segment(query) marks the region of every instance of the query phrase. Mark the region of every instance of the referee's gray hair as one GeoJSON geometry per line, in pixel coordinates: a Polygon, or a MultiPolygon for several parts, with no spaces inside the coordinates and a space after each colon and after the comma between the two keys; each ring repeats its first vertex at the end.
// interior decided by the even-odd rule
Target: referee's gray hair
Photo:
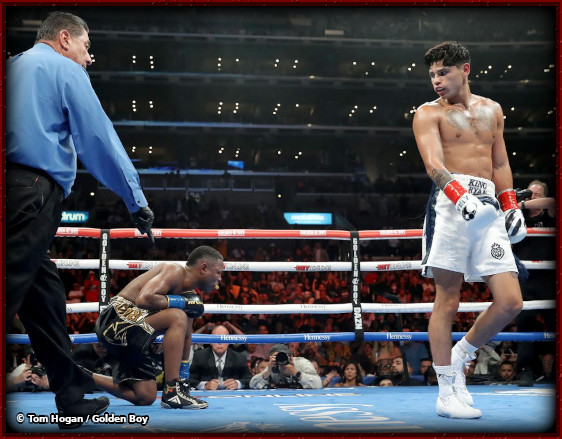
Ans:
{"type": "Polygon", "coordinates": [[[36,43],[40,40],[54,41],[62,30],[67,30],[72,37],[79,37],[84,31],[89,32],[89,28],[84,20],[77,16],[67,12],[56,11],[50,13],[40,26],[37,32],[36,43]]]}

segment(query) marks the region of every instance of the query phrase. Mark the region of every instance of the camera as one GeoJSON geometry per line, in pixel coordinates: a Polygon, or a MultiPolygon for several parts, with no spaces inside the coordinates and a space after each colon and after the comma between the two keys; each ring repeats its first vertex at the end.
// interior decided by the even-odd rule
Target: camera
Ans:
{"type": "Polygon", "coordinates": [[[278,352],[276,356],[276,364],[282,366],[289,364],[289,357],[286,353],[282,352],[278,352]]]}
{"type": "Polygon", "coordinates": [[[31,367],[31,373],[34,374],[39,375],[37,376],[41,377],[47,374],[45,367],[41,365],[35,365],[31,367]]]}

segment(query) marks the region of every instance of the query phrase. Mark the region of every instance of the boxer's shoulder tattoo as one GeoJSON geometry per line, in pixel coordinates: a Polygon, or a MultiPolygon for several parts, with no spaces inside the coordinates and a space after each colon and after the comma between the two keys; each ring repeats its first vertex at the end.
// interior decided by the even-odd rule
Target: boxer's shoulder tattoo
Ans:
{"type": "Polygon", "coordinates": [[[518,277],[518,273],[514,272],[509,272],[512,278],[517,279],[518,277]]]}
{"type": "Polygon", "coordinates": [[[441,189],[443,189],[447,183],[449,183],[453,178],[450,173],[450,172],[445,169],[437,170],[439,169],[433,169],[432,174],[432,179],[437,186],[441,189]]]}

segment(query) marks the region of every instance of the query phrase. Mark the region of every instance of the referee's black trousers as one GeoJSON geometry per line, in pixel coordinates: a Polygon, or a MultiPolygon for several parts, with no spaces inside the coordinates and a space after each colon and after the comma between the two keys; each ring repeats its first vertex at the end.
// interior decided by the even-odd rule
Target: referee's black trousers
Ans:
{"type": "Polygon", "coordinates": [[[8,163],[6,191],[7,200],[6,217],[6,272],[7,282],[6,295],[7,299],[6,324],[9,329],[17,313],[28,333],[32,347],[39,362],[45,366],[51,390],[56,394],[57,403],[62,407],[67,407],[79,401],[85,393],[96,388],[93,380],[78,367],[70,355],[71,343],[66,326],[66,296],[64,287],[55,264],[49,258],[48,251],[61,220],[62,202],[64,195],[62,188],[47,174],[41,171],[8,163]]]}

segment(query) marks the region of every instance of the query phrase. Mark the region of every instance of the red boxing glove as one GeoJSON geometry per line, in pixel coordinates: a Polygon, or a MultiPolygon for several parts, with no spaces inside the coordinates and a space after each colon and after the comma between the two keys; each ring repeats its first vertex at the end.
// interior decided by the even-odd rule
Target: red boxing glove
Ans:
{"type": "Polygon", "coordinates": [[[500,203],[501,208],[504,212],[511,209],[519,209],[517,201],[516,193],[515,193],[514,189],[507,189],[500,193],[497,197],[500,203]]]}
{"type": "Polygon", "coordinates": [[[514,244],[519,242],[524,239],[527,233],[527,230],[524,216],[517,203],[516,195],[514,189],[506,189],[497,196],[502,210],[505,214],[505,223],[507,232],[511,243],[514,244]]]}
{"type": "Polygon", "coordinates": [[[468,192],[457,180],[451,180],[444,188],[443,190],[445,194],[455,205],[462,196],[468,192]]]}

